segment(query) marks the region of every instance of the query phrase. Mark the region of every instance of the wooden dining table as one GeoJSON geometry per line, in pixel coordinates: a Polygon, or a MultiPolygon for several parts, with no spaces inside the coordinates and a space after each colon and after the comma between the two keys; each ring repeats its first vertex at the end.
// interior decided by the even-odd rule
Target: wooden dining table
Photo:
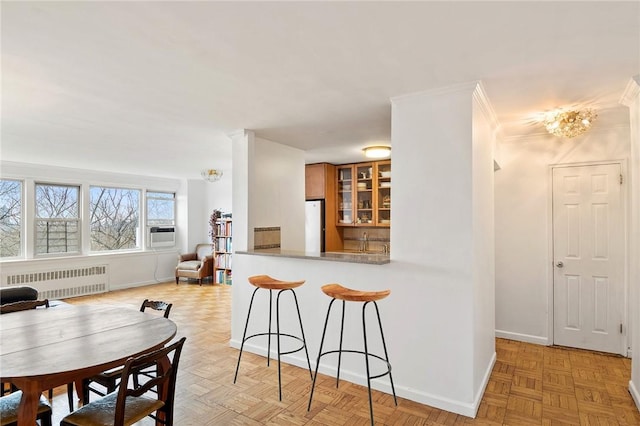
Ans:
{"type": "Polygon", "coordinates": [[[44,309],[36,309],[0,315],[0,381],[12,383],[23,392],[18,414],[18,426],[33,426],[35,422],[40,394],[46,390],[72,382],[79,383],[82,379],[124,364],[128,358],[162,347],[175,336],[177,329],[176,324],[160,315],[142,312],[127,307],[107,305],[66,305],[44,309]]]}

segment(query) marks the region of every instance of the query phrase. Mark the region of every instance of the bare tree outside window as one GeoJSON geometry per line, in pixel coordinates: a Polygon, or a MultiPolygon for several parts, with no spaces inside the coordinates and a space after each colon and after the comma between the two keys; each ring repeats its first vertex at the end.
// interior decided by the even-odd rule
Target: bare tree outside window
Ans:
{"type": "Polygon", "coordinates": [[[21,246],[22,208],[22,182],[14,180],[0,180],[0,257],[15,257],[20,255],[21,246]]]}
{"type": "Polygon", "coordinates": [[[80,234],[79,201],[80,187],[76,186],[45,184],[35,184],[35,204],[36,254],[55,253],[71,253],[80,251],[80,234]]]}
{"type": "Polygon", "coordinates": [[[102,251],[133,249],[139,247],[139,218],[140,190],[98,187],[90,187],[90,238],[92,251],[102,251]]]}
{"type": "Polygon", "coordinates": [[[153,192],[148,191],[146,194],[147,204],[147,226],[150,227],[154,226],[171,225],[175,224],[175,193],[153,192]]]}

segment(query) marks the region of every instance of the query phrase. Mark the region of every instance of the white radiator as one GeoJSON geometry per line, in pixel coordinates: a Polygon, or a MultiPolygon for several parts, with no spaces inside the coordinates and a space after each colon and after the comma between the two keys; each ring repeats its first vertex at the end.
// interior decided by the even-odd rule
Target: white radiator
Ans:
{"type": "Polygon", "coordinates": [[[67,268],[25,273],[3,274],[2,281],[3,286],[26,285],[33,287],[37,289],[39,299],[60,299],[77,296],[101,293],[108,291],[108,269],[107,265],[98,265],[96,266],[67,268]]]}

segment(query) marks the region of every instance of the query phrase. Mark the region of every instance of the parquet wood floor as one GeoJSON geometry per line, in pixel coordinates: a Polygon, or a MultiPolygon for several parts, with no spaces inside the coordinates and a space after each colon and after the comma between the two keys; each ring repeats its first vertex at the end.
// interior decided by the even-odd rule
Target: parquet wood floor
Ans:
{"type": "MultiPolygon", "coordinates": [[[[74,304],[105,303],[126,305],[137,309],[145,297],[173,302],[171,317],[178,325],[178,336],[187,336],[179,370],[176,403],[176,426],[241,425],[369,425],[367,388],[343,381],[336,390],[334,378],[319,376],[311,412],[306,411],[310,386],[308,370],[284,364],[282,369],[283,401],[278,401],[276,364],[267,369],[264,358],[247,352],[243,357],[238,381],[234,386],[233,379],[238,351],[230,347],[231,287],[180,283],[179,287],[172,282],[66,300],[74,304]]],[[[627,390],[630,373],[630,360],[621,357],[565,348],[539,346],[510,340],[496,339],[497,360],[476,418],[472,419],[400,398],[396,407],[391,396],[374,391],[374,411],[376,425],[640,425],[640,414],[627,390]]],[[[65,387],[56,389],[54,400],[54,425],[68,412],[65,387]]],[[[140,425],[153,424],[144,419],[140,425]]]]}

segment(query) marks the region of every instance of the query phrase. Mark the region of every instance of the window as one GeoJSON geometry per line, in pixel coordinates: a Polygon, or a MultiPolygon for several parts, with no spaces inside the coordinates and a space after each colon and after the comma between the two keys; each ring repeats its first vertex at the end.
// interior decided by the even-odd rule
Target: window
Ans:
{"type": "Polygon", "coordinates": [[[91,251],[103,251],[133,249],[139,247],[139,210],[141,191],[132,189],[97,187],[90,187],[90,214],[89,218],[91,247],[91,251]]]}
{"type": "Polygon", "coordinates": [[[175,193],[153,192],[147,192],[147,226],[150,227],[154,226],[171,225],[175,224],[175,193]]]}
{"type": "Polygon", "coordinates": [[[22,205],[22,182],[14,180],[0,180],[0,257],[15,257],[20,255],[21,251],[22,205]]]}
{"type": "Polygon", "coordinates": [[[80,186],[74,186],[43,184],[35,184],[35,229],[36,237],[35,254],[56,253],[71,253],[80,251],[80,233],[79,202],[80,186]]]}

